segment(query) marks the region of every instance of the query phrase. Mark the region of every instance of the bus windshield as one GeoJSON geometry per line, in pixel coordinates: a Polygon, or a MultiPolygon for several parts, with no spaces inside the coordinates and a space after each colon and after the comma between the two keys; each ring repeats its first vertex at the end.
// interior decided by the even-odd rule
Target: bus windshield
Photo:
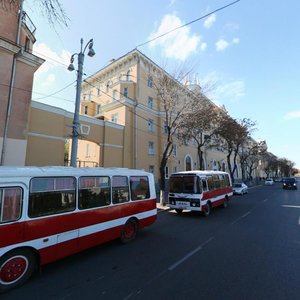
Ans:
{"type": "Polygon", "coordinates": [[[200,193],[200,184],[198,176],[190,175],[188,176],[171,176],[170,179],[170,191],[168,192],[175,193],[184,193],[195,194],[200,193]]]}

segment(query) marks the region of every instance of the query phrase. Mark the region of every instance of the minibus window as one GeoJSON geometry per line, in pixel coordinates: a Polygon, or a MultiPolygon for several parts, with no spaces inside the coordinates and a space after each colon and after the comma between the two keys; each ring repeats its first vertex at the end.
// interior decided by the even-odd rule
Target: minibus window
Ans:
{"type": "Polygon", "coordinates": [[[30,183],[29,203],[28,212],[29,217],[36,217],[50,215],[54,214],[63,213],[75,210],[75,195],[76,179],[73,177],[49,177],[45,178],[33,178],[30,183]]]}
{"type": "Polygon", "coordinates": [[[0,188],[0,223],[16,221],[17,220],[21,217],[22,192],[22,189],[18,187],[13,187],[11,188],[0,188]]]}
{"type": "Polygon", "coordinates": [[[128,178],[125,176],[113,176],[112,179],[112,200],[114,204],[122,203],[130,201],[129,200],[129,195],[128,178]]]}
{"type": "Polygon", "coordinates": [[[150,191],[149,186],[148,177],[144,176],[131,176],[130,179],[130,183],[131,199],[134,200],[139,200],[146,199],[150,197],[150,191]]]}

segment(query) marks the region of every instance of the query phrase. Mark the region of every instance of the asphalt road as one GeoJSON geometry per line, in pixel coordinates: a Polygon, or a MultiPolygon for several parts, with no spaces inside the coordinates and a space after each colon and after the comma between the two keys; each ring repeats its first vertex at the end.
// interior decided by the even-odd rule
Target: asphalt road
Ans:
{"type": "Polygon", "coordinates": [[[136,240],[130,244],[121,245],[117,240],[43,267],[42,273],[38,274],[23,286],[0,296],[0,300],[16,299],[45,300],[50,299],[65,300],[74,299],[157,299],[195,299],[246,300],[275,299],[300,300],[300,190],[282,190],[278,182],[273,186],[256,187],[249,190],[249,195],[235,196],[229,207],[215,209],[208,218],[194,212],[185,212],[180,215],[171,210],[159,212],[157,223],[140,232],[136,240]]]}

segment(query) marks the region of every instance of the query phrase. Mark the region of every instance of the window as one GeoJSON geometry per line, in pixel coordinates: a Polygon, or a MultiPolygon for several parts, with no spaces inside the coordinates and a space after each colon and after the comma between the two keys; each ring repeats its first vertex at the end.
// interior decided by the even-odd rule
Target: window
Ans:
{"type": "Polygon", "coordinates": [[[101,96],[102,92],[101,89],[102,87],[100,83],[98,90],[97,88],[97,96],[101,96]]]}
{"type": "Polygon", "coordinates": [[[150,173],[154,174],[154,165],[149,165],[149,169],[148,169],[150,173]]]}
{"type": "Polygon", "coordinates": [[[110,88],[110,82],[109,80],[106,84],[106,92],[109,92],[110,88]]]}
{"type": "Polygon", "coordinates": [[[30,48],[30,39],[27,37],[26,37],[24,49],[26,52],[29,52],[30,48]]]}
{"type": "Polygon", "coordinates": [[[153,109],[153,98],[152,97],[148,97],[148,108],[153,109]]]}
{"type": "Polygon", "coordinates": [[[148,145],[148,155],[154,155],[154,142],[149,142],[148,145]]]}
{"type": "Polygon", "coordinates": [[[173,169],[173,173],[177,173],[178,169],[177,166],[174,166],[173,169]]]}
{"type": "Polygon", "coordinates": [[[0,188],[0,223],[9,222],[17,220],[21,217],[21,213],[22,193],[22,189],[18,187],[10,187],[6,188],[0,188]]]}
{"type": "Polygon", "coordinates": [[[126,81],[129,81],[130,79],[131,74],[129,73],[131,73],[129,69],[126,74],[126,81]]]}
{"type": "Polygon", "coordinates": [[[169,177],[169,168],[167,165],[165,168],[165,178],[168,179],[169,177]]]}
{"type": "Polygon", "coordinates": [[[87,158],[90,157],[90,145],[88,144],[86,144],[86,156],[87,158]]]}
{"type": "Polygon", "coordinates": [[[88,106],[84,106],[84,114],[88,114],[88,106]]]}
{"type": "Polygon", "coordinates": [[[117,113],[113,114],[111,116],[111,122],[118,123],[119,114],[117,113]]]}
{"type": "Polygon", "coordinates": [[[131,199],[134,200],[141,200],[146,199],[150,197],[150,191],[149,186],[148,177],[144,176],[134,176],[130,177],[130,183],[131,199]]]}
{"type": "Polygon", "coordinates": [[[163,133],[166,134],[168,133],[168,129],[166,121],[164,121],[163,133]]]}
{"type": "Polygon", "coordinates": [[[126,87],[124,87],[123,91],[123,95],[124,97],[128,97],[128,88],[126,87]]]}
{"type": "Polygon", "coordinates": [[[113,90],[113,100],[117,100],[118,96],[118,91],[117,90],[113,90]]]}
{"type": "Polygon", "coordinates": [[[148,132],[149,132],[153,133],[154,131],[154,121],[151,119],[149,119],[148,122],[148,132]]]}
{"type": "Polygon", "coordinates": [[[148,78],[147,85],[148,87],[152,88],[153,86],[153,79],[150,75],[148,78]]]}
{"type": "Polygon", "coordinates": [[[173,156],[176,157],[177,155],[177,146],[175,143],[173,146],[173,156]]]}
{"type": "Polygon", "coordinates": [[[44,178],[33,178],[30,183],[29,202],[28,214],[30,218],[68,212],[75,210],[75,195],[76,179],[72,177],[46,177],[44,178]]]}
{"type": "Polygon", "coordinates": [[[129,195],[128,178],[124,176],[113,176],[112,179],[112,200],[114,204],[117,204],[127,202],[129,201],[129,195]]]}
{"type": "Polygon", "coordinates": [[[207,191],[208,190],[207,183],[206,179],[202,179],[202,186],[203,192],[207,191]]]}
{"type": "Polygon", "coordinates": [[[210,190],[214,190],[214,184],[212,176],[208,176],[207,178],[208,188],[210,190]]]}
{"type": "Polygon", "coordinates": [[[101,112],[101,106],[99,103],[96,108],[96,114],[100,114],[101,112]]]}
{"type": "Polygon", "coordinates": [[[90,208],[106,206],[110,204],[111,202],[110,182],[110,178],[106,176],[102,177],[81,177],[79,180],[79,188],[78,192],[79,202],[79,209],[86,209],[90,208]]]}

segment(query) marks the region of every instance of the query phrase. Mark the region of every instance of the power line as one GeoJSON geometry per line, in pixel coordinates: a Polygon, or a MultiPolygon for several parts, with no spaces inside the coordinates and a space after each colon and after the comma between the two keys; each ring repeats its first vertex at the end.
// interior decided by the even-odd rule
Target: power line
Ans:
{"type": "Polygon", "coordinates": [[[235,4],[241,0],[237,0],[235,1],[230,3],[209,13],[194,20],[180,26],[173,29],[158,36],[154,38],[136,46],[136,48],[143,46],[153,41],[171,33],[177,30],[189,25],[207,17],[213,14],[226,8],[235,4]]]}

